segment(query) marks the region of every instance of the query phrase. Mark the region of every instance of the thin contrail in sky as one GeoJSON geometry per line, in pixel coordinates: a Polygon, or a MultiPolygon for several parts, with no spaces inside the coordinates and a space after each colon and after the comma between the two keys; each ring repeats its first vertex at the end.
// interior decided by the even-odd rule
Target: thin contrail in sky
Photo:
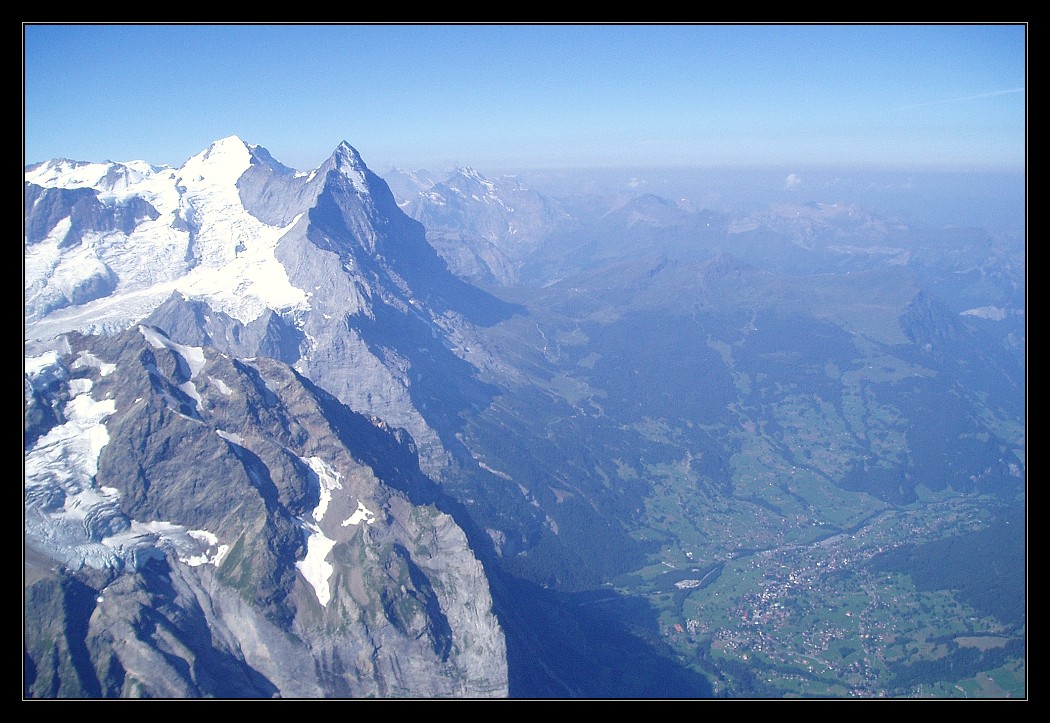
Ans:
{"type": "Polygon", "coordinates": [[[962,97],[911,104],[899,107],[895,110],[902,110],[933,105],[954,103],[980,99],[1025,92],[1025,88],[1021,87],[995,91],[962,97]]]}

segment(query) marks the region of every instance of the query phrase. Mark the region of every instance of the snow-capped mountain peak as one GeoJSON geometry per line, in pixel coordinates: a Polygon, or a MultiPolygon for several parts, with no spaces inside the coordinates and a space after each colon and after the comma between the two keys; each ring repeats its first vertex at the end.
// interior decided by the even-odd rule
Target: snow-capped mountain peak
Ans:
{"type": "MultiPolygon", "coordinates": [[[[177,169],[140,174],[119,200],[101,183],[119,163],[87,169],[87,164],[59,163],[26,169],[25,309],[27,353],[37,355],[48,349],[53,339],[69,332],[112,334],[145,322],[170,330],[183,342],[208,343],[243,357],[274,356],[328,387],[343,401],[410,431],[420,448],[424,464],[443,465],[444,449],[406,391],[410,383],[405,357],[392,351],[377,353],[365,335],[381,335],[383,346],[398,345],[401,339],[389,330],[401,325],[406,336],[437,334],[459,317],[478,318],[500,306],[452,275],[425,238],[424,228],[403,214],[383,180],[369,170],[357,151],[344,141],[312,175],[300,174],[276,162],[265,149],[232,136],[215,142],[177,169]]],[[[439,365],[432,350],[418,365],[439,365]]],[[[417,345],[405,352],[408,358],[418,356],[417,345]]]]}
{"type": "MultiPolygon", "coordinates": [[[[141,164],[52,162],[25,168],[25,281],[24,426],[26,539],[45,579],[30,614],[50,623],[66,589],[86,590],[83,582],[56,585],[55,560],[98,584],[86,596],[98,629],[78,628],[110,662],[108,634],[128,653],[111,696],[130,690],[158,696],[229,694],[368,697],[408,691],[428,696],[507,695],[505,643],[489,601],[484,570],[452,516],[417,504],[399,492],[430,489],[423,472],[448,468],[452,458],[433,420],[452,405],[478,404],[488,391],[459,352],[475,334],[465,314],[496,316],[505,308],[452,275],[426,240],[423,227],[402,213],[385,184],[345,142],[313,173],[298,173],[276,162],[265,149],[232,136],[220,139],[176,169],[141,164]],[[167,665],[169,641],[136,634],[138,617],[146,608],[195,622],[181,649],[194,659],[216,661],[215,672],[167,665]],[[233,669],[251,678],[227,681],[233,669]]],[[[35,660],[51,661],[49,633],[27,644],[35,660]]]]}
{"type": "Polygon", "coordinates": [[[229,156],[238,157],[244,153],[249,153],[252,149],[252,147],[235,134],[227,137],[217,140],[210,144],[208,148],[202,151],[189,160],[186,165],[190,164],[193,160],[201,158],[206,159],[212,158],[221,159],[225,156],[229,156]]]}
{"type": "Polygon", "coordinates": [[[200,188],[204,187],[234,189],[239,178],[251,166],[254,149],[236,136],[230,136],[213,143],[206,149],[187,160],[179,170],[176,182],[179,186],[200,188]]]}
{"type": "Polygon", "coordinates": [[[457,173],[471,179],[484,183],[488,181],[477,170],[469,166],[465,166],[457,169],[457,173]]]}
{"type": "Polygon", "coordinates": [[[247,324],[267,310],[305,309],[309,304],[306,292],[291,285],[283,266],[275,259],[275,246],[294,221],[279,226],[263,222],[244,208],[237,182],[252,163],[253,152],[240,138],[232,136],[216,142],[187,161],[180,169],[157,168],[141,162],[88,164],[63,161],[41,164],[26,171],[27,192],[26,285],[26,319],[36,327],[34,338],[45,339],[67,330],[113,331],[128,327],[145,317],[175,291],[188,298],[205,298],[212,307],[247,324]],[[57,197],[47,189],[75,189],[80,196],[57,197]]]}
{"type": "Polygon", "coordinates": [[[349,180],[358,193],[366,195],[370,193],[370,187],[367,176],[368,169],[357,150],[343,140],[336,149],[332,157],[335,169],[349,180]]]}
{"type": "Polygon", "coordinates": [[[168,183],[176,171],[168,166],[155,166],[140,160],[119,163],[111,162],[84,162],[65,159],[55,159],[27,167],[24,181],[46,188],[80,189],[84,188],[96,190],[101,203],[118,203],[131,196],[138,195],[149,198],[156,195],[155,187],[168,183]]]}

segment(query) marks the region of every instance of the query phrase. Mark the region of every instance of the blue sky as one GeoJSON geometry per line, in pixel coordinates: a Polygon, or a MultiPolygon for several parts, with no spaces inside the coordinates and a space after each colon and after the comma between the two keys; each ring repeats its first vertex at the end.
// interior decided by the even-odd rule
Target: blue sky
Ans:
{"type": "Polygon", "coordinates": [[[374,171],[471,165],[485,172],[523,168],[633,166],[819,166],[1023,169],[1026,157],[1026,26],[1018,25],[68,25],[26,24],[24,30],[24,161],[30,163],[57,157],[179,165],[217,139],[232,135],[265,147],[282,163],[303,170],[317,167],[343,139],[355,147],[374,171]]]}

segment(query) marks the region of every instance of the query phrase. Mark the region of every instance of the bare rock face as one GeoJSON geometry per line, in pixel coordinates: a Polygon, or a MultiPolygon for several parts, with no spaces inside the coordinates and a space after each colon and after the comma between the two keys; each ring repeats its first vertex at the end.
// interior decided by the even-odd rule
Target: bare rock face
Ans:
{"type": "Polygon", "coordinates": [[[178,344],[156,327],[141,326],[107,338],[69,334],[59,352],[32,360],[26,372],[26,577],[25,695],[36,697],[483,697],[507,695],[506,644],[495,616],[485,572],[454,519],[434,506],[413,501],[411,491],[427,483],[407,435],[356,413],[285,364],[268,358],[241,360],[206,347],[178,344]]]}
{"type": "Polygon", "coordinates": [[[466,279],[504,286],[512,286],[520,283],[519,272],[524,262],[553,231],[571,226],[574,220],[550,200],[523,185],[513,176],[490,179],[470,167],[457,169],[443,181],[424,183],[403,175],[391,174],[401,182],[398,186],[404,212],[427,227],[427,239],[455,273],[466,279]]]}
{"type": "Polygon", "coordinates": [[[113,334],[142,323],[162,327],[170,338],[185,344],[206,344],[234,357],[270,357],[286,363],[360,413],[381,418],[413,435],[424,471],[436,476],[449,469],[455,437],[448,424],[463,410],[492,395],[461,348],[476,324],[490,324],[515,312],[513,307],[457,278],[428,242],[423,226],[403,213],[384,181],[370,171],[355,149],[343,142],[319,168],[305,174],[281,165],[264,149],[233,137],[219,140],[178,168],[55,160],[25,169],[25,276],[26,338],[36,354],[65,332],[113,334]]]}

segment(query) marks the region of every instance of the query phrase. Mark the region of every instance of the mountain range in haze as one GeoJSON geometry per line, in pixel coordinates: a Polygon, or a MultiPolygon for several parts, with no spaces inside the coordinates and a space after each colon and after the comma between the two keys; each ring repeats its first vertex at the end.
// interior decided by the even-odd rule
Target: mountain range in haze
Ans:
{"type": "Polygon", "coordinates": [[[780,202],[748,211],[715,210],[648,192],[545,195],[524,180],[460,168],[443,178],[395,171],[381,180],[346,142],[312,172],[287,169],[263,148],[232,137],[217,141],[179,167],[53,160],[24,169],[24,692],[27,697],[612,697],[953,696],[962,688],[997,697],[1024,695],[1024,555],[1010,521],[1025,502],[1025,265],[1023,241],[979,228],[918,224],[842,201],[780,202]],[[1003,600],[959,584],[960,569],[932,582],[917,561],[947,540],[960,550],[993,532],[999,557],[968,556],[1003,600]]]}

